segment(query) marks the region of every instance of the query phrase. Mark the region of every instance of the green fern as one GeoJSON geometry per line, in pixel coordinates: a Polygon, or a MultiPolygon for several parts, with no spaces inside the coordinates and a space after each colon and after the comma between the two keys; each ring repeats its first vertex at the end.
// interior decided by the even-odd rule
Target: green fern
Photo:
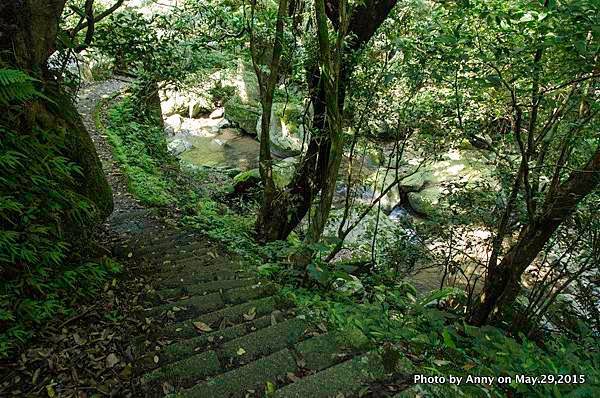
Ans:
{"type": "Polygon", "coordinates": [[[1,68],[0,71],[0,105],[7,105],[13,102],[22,102],[41,95],[35,88],[34,83],[36,80],[20,70],[1,68]]]}

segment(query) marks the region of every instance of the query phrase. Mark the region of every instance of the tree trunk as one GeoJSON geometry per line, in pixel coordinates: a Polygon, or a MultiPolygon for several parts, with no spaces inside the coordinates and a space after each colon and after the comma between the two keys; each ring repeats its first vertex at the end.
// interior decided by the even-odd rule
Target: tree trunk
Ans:
{"type": "Polygon", "coordinates": [[[516,244],[512,246],[497,266],[489,269],[480,303],[475,308],[470,317],[470,323],[478,326],[486,324],[492,318],[496,318],[512,305],[520,292],[520,282],[522,274],[537,256],[557,229],[576,209],[577,205],[600,185],[600,148],[595,153],[583,169],[572,172],[568,179],[555,189],[550,191],[547,196],[541,212],[533,221],[522,229],[516,244]]]}
{"type": "MultiPolygon", "coordinates": [[[[306,65],[308,86],[313,107],[312,135],[298,170],[288,187],[284,195],[278,195],[276,203],[264,204],[263,209],[277,209],[261,228],[272,231],[270,240],[284,240],[299,224],[311,208],[315,197],[327,182],[328,188],[323,197],[325,206],[332,201],[327,197],[332,196],[343,151],[343,143],[337,143],[332,147],[331,137],[326,130],[326,94],[318,62],[313,62],[306,65]],[[331,159],[332,155],[340,159],[331,159]]],[[[396,4],[398,0],[369,0],[356,8],[350,19],[347,37],[352,37],[351,41],[347,43],[341,59],[349,59],[347,55],[362,48],[373,36],[379,27],[388,16],[396,4]]],[[[354,65],[350,64],[343,64],[339,73],[337,105],[339,109],[339,114],[343,115],[345,94],[354,65]]],[[[337,30],[339,23],[339,0],[326,1],[325,10],[328,18],[337,30]]],[[[327,220],[329,209],[320,211],[322,220],[317,222],[324,225],[327,220]]]]}
{"type": "MultiPolygon", "coordinates": [[[[88,199],[96,206],[98,219],[107,217],[113,210],[112,193],[105,176],[94,146],[69,96],[64,93],[49,69],[47,63],[49,57],[54,52],[59,21],[66,0],[4,0],[0,6],[0,51],[3,62],[11,67],[22,69],[42,82],[45,95],[53,100],[55,105],[42,100],[34,101],[29,105],[15,128],[25,134],[31,134],[34,128],[48,129],[57,128],[66,130],[66,148],[63,155],[81,168],[81,175],[76,176],[76,191],[88,199]]],[[[81,231],[73,240],[80,239],[81,231]]]]}

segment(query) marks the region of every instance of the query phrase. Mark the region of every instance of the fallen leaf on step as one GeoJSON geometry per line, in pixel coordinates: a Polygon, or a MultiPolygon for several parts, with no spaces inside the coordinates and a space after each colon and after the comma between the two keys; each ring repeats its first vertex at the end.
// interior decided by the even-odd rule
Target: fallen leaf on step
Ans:
{"type": "Polygon", "coordinates": [[[127,364],[120,373],[121,378],[126,379],[127,379],[131,378],[132,372],[132,366],[131,364],[127,364]]]}
{"type": "Polygon", "coordinates": [[[162,387],[164,394],[169,394],[173,392],[174,392],[174,387],[170,384],[168,382],[164,382],[162,385],[162,387]]]}
{"type": "Polygon", "coordinates": [[[475,364],[473,363],[468,363],[463,366],[463,369],[468,371],[469,370],[475,367],[475,364]]]}
{"type": "Polygon", "coordinates": [[[268,381],[266,383],[266,388],[265,386],[266,393],[271,394],[273,394],[275,391],[275,386],[272,382],[268,381]]]}
{"type": "Polygon", "coordinates": [[[106,358],[106,366],[109,368],[111,368],[116,365],[119,361],[118,357],[113,353],[110,353],[106,358]]]}
{"type": "Polygon", "coordinates": [[[240,347],[237,351],[237,355],[241,356],[242,355],[243,355],[247,352],[242,348],[240,347]]]}
{"type": "Polygon", "coordinates": [[[212,328],[208,325],[206,323],[199,321],[195,321],[197,322],[193,322],[193,324],[195,327],[197,329],[202,332],[208,332],[212,331],[212,328]]]}
{"type": "Polygon", "coordinates": [[[79,335],[78,333],[74,333],[73,336],[73,338],[76,344],[78,345],[82,345],[86,343],[86,340],[82,339],[79,335]]]}
{"type": "Polygon", "coordinates": [[[50,398],[58,397],[55,390],[53,386],[54,385],[47,385],[46,388],[47,393],[50,398]]]}
{"type": "Polygon", "coordinates": [[[287,375],[287,377],[290,381],[295,382],[299,380],[300,378],[293,373],[292,372],[288,372],[287,375]]]}
{"type": "Polygon", "coordinates": [[[433,360],[433,363],[438,366],[442,366],[450,364],[450,361],[440,360],[433,360]]]}
{"type": "Polygon", "coordinates": [[[247,314],[243,314],[244,319],[247,321],[253,320],[256,316],[256,307],[252,307],[248,312],[247,314]]]}
{"type": "Polygon", "coordinates": [[[153,358],[153,361],[156,363],[160,362],[159,361],[159,357],[155,355],[153,358]]]}
{"type": "Polygon", "coordinates": [[[131,253],[130,251],[127,256],[129,258],[131,258],[133,255],[132,251],[131,253]]]}

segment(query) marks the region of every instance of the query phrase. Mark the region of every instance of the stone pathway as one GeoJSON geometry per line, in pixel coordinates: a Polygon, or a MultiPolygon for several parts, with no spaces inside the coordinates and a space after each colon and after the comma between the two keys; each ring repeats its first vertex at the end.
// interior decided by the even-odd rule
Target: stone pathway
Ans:
{"type": "Polygon", "coordinates": [[[217,245],[198,235],[180,230],[168,230],[159,235],[151,231],[115,248],[115,253],[125,260],[148,266],[156,270],[155,278],[145,298],[144,309],[140,315],[150,325],[147,332],[136,339],[134,356],[137,360],[137,371],[141,378],[141,397],[261,397],[267,395],[277,397],[345,397],[355,396],[371,384],[386,378],[381,357],[377,352],[359,353],[345,347],[344,342],[324,328],[315,326],[302,316],[298,316],[290,304],[277,296],[277,286],[259,280],[250,272],[244,271],[236,259],[223,254],[217,245]]]}
{"type": "Polygon", "coordinates": [[[155,216],[136,201],[127,191],[126,181],[113,158],[105,136],[95,129],[94,111],[100,99],[111,95],[124,88],[127,82],[112,80],[83,88],[78,106],[97,148],[115,196],[115,212],[105,225],[113,253],[129,270],[136,269],[149,281],[138,307],[143,308],[138,315],[146,324],[137,336],[131,336],[131,355],[135,364],[134,374],[140,378],[138,397],[161,397],[165,396],[210,398],[231,397],[321,397],[390,396],[394,394],[366,393],[369,386],[389,377],[384,370],[382,358],[377,352],[361,353],[346,347],[343,341],[322,325],[318,327],[296,313],[292,305],[277,295],[278,287],[268,282],[258,280],[253,272],[243,269],[242,264],[219,245],[196,232],[178,228],[173,223],[155,216]]]}

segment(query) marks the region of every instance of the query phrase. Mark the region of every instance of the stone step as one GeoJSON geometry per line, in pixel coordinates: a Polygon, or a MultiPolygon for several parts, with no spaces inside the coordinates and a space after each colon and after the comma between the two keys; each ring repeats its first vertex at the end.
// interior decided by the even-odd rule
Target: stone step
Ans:
{"type": "Polygon", "coordinates": [[[182,271],[178,272],[169,272],[158,274],[153,286],[159,286],[162,288],[173,288],[191,285],[213,281],[229,280],[234,279],[245,279],[249,277],[248,273],[239,269],[237,266],[231,264],[227,266],[219,264],[202,268],[191,269],[186,272],[182,271]]]}
{"type": "Polygon", "coordinates": [[[137,259],[141,258],[150,261],[157,261],[184,259],[182,258],[191,257],[195,255],[204,255],[209,252],[215,253],[215,259],[219,250],[216,246],[208,242],[202,242],[192,241],[192,242],[180,245],[169,247],[165,249],[156,249],[152,246],[151,246],[133,254],[137,259]]]}
{"type": "Polygon", "coordinates": [[[186,296],[201,295],[248,286],[256,284],[256,278],[247,278],[245,279],[235,279],[229,280],[213,281],[167,289],[163,289],[155,291],[147,295],[146,300],[150,302],[157,303],[163,302],[167,300],[179,299],[186,296]]]}
{"type": "Polygon", "coordinates": [[[342,361],[347,358],[347,354],[343,353],[341,349],[341,344],[333,334],[323,334],[311,338],[298,343],[295,347],[295,351],[298,357],[301,358],[303,363],[302,368],[312,371],[319,371],[334,365],[342,361]]]}
{"type": "Polygon", "coordinates": [[[211,312],[223,308],[225,305],[220,292],[217,292],[204,295],[193,296],[186,299],[176,301],[172,303],[167,303],[150,308],[144,310],[141,314],[144,317],[156,317],[169,313],[169,318],[176,321],[182,321],[201,314],[211,312]]]}
{"type": "Polygon", "coordinates": [[[220,324],[225,327],[247,322],[244,316],[245,314],[247,319],[252,313],[255,313],[255,319],[270,314],[277,309],[278,304],[276,299],[272,296],[267,297],[228,307],[206,314],[200,316],[191,320],[168,325],[161,329],[163,336],[174,339],[179,338],[181,339],[195,337],[197,334],[197,330],[193,324],[194,321],[200,321],[210,326],[214,329],[219,329],[220,324]]]}
{"type": "Polygon", "coordinates": [[[227,257],[219,256],[215,258],[207,255],[203,255],[197,257],[189,258],[185,261],[177,261],[165,260],[159,264],[154,263],[160,270],[160,274],[167,274],[176,272],[180,274],[192,271],[199,270],[207,271],[211,268],[206,267],[219,268],[232,268],[237,269],[242,268],[242,264],[238,261],[236,261],[227,257]]]}
{"type": "Polygon", "coordinates": [[[223,367],[237,367],[243,364],[248,363],[258,358],[265,356],[293,345],[305,338],[305,334],[308,324],[304,319],[294,318],[256,331],[225,343],[217,351],[223,367]]]}
{"type": "Polygon", "coordinates": [[[381,356],[378,353],[373,352],[353,358],[349,360],[333,366],[315,374],[303,378],[293,383],[276,390],[272,396],[282,398],[326,398],[340,396],[346,396],[355,393],[363,387],[368,384],[384,378],[385,374],[381,356]]]}
{"type": "Polygon", "coordinates": [[[236,368],[262,357],[272,354],[292,345],[304,336],[306,321],[297,318],[275,324],[221,344],[221,346],[208,351],[198,353],[190,352],[191,356],[179,361],[166,364],[144,375],[141,380],[147,384],[167,381],[176,388],[191,387],[194,383],[221,370],[223,372],[228,368],[236,368]]]}
{"type": "Polygon", "coordinates": [[[167,242],[171,244],[179,239],[185,239],[189,236],[197,236],[194,234],[187,233],[182,230],[170,230],[168,231],[159,231],[151,232],[140,235],[136,234],[134,238],[127,239],[114,247],[112,251],[116,256],[125,257],[130,253],[135,254],[139,248],[144,248],[155,245],[161,245],[167,243],[167,242]]]}
{"type": "Polygon", "coordinates": [[[157,368],[166,364],[178,361],[185,358],[208,349],[212,349],[224,343],[272,325],[274,323],[282,322],[285,318],[281,311],[275,311],[269,315],[244,323],[232,326],[221,330],[217,330],[210,332],[201,332],[196,330],[196,336],[188,339],[177,341],[163,347],[158,350],[153,350],[145,349],[149,352],[137,361],[140,366],[140,373],[157,368]]]}
{"type": "Polygon", "coordinates": [[[166,382],[174,388],[178,390],[182,388],[191,387],[196,381],[201,380],[209,376],[220,373],[222,369],[216,352],[211,350],[199,353],[177,362],[165,365],[142,376],[141,380],[143,387],[145,397],[161,397],[164,395],[161,386],[162,382],[166,382]]]}
{"type": "Polygon", "coordinates": [[[162,248],[167,248],[175,245],[179,246],[204,238],[199,235],[183,231],[174,230],[159,235],[153,234],[137,236],[129,240],[124,241],[118,248],[124,252],[126,251],[134,253],[146,252],[162,248]]]}
{"type": "Polygon", "coordinates": [[[268,282],[258,282],[258,283],[248,286],[227,290],[222,292],[223,300],[228,304],[238,304],[249,301],[268,296],[273,295],[277,292],[277,286],[268,282]]]}
{"type": "Polygon", "coordinates": [[[219,291],[203,295],[197,295],[167,303],[146,309],[142,313],[142,317],[155,317],[163,314],[170,313],[169,318],[176,321],[180,321],[223,308],[227,304],[236,304],[268,296],[275,293],[275,286],[271,284],[265,284],[260,283],[252,285],[233,289],[223,292],[219,291]]]}
{"type": "Polygon", "coordinates": [[[249,390],[253,390],[255,393],[249,395],[256,396],[264,396],[264,394],[256,394],[257,391],[264,391],[267,381],[277,385],[277,379],[281,379],[285,377],[287,373],[294,373],[298,367],[290,349],[284,349],[275,353],[257,360],[246,365],[213,377],[188,389],[181,391],[171,397],[188,398],[229,397],[243,397],[249,394],[249,390]]]}

